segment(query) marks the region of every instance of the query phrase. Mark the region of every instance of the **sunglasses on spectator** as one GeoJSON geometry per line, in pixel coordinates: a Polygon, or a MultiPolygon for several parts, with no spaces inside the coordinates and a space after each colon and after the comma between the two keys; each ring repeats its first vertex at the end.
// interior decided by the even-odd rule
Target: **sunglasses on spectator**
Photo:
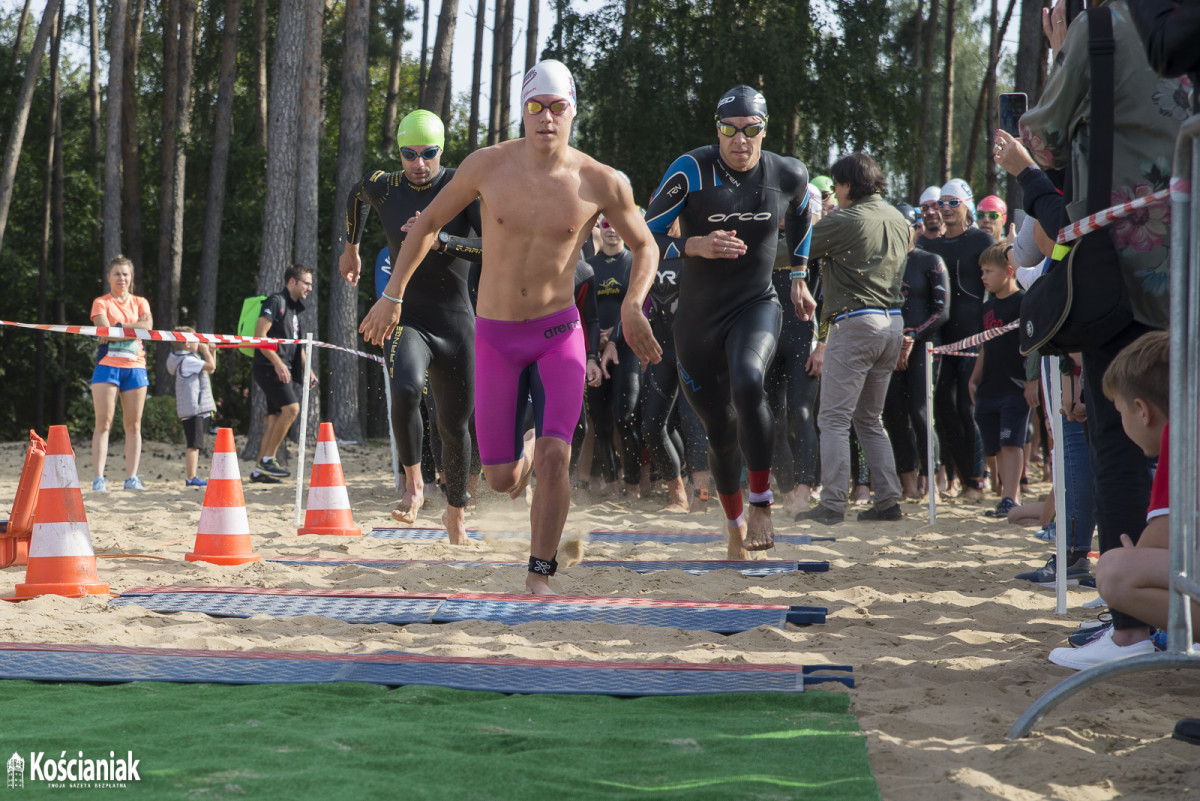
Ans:
{"type": "Polygon", "coordinates": [[[419,152],[413,148],[401,147],[400,152],[403,159],[409,161],[414,161],[419,157],[427,161],[435,158],[438,154],[441,148],[437,146],[432,146],[419,152]]]}
{"type": "Polygon", "coordinates": [[[728,123],[718,122],[717,127],[720,134],[731,138],[738,133],[742,133],[748,138],[752,138],[759,135],[765,128],[765,123],[752,123],[740,128],[728,123]]]}
{"type": "Polygon", "coordinates": [[[612,228],[611,223],[606,220],[602,220],[599,224],[602,229],[608,229],[612,228]]]}
{"type": "Polygon", "coordinates": [[[568,101],[564,100],[555,101],[549,104],[544,104],[534,100],[530,100],[525,103],[525,111],[532,116],[536,116],[546,109],[549,109],[554,116],[560,116],[566,112],[570,105],[568,101]]]}
{"type": "Polygon", "coordinates": [[[997,220],[1001,219],[1005,215],[1001,212],[995,211],[983,211],[979,212],[979,216],[991,220],[997,220]]]}
{"type": "Polygon", "coordinates": [[[933,209],[938,206],[938,201],[930,201],[920,205],[921,211],[928,211],[933,209]]]}
{"type": "Polygon", "coordinates": [[[958,199],[952,199],[950,200],[938,200],[936,204],[940,207],[948,206],[952,208],[956,208],[965,201],[958,199]]]}
{"type": "Polygon", "coordinates": [[[831,191],[822,191],[820,195],[822,201],[825,201],[833,197],[834,193],[831,191]]]}

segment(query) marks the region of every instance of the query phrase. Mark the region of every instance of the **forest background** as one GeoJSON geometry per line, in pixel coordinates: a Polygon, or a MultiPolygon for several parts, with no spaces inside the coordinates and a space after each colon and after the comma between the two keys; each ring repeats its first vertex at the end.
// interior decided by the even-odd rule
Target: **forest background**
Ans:
{"type": "MultiPolygon", "coordinates": [[[[416,107],[433,109],[447,122],[445,166],[454,166],[472,149],[519,136],[520,111],[508,102],[525,69],[540,58],[560,58],[575,72],[581,104],[572,143],[629,175],[644,204],[676,155],[716,141],[712,106],[725,89],[742,82],[763,90],[772,113],[765,148],[802,159],[815,176],[842,152],[868,150],[889,172],[891,202],[914,201],[925,185],[965,176],[980,197],[994,192],[1019,205],[1019,189],[996,172],[987,149],[999,92],[1021,91],[1034,103],[1045,79],[1047,56],[1039,20],[1045,0],[549,0],[550,18],[531,0],[424,0],[420,5],[376,0],[107,0],[2,0],[0,9],[0,320],[87,325],[91,300],[107,290],[101,277],[108,258],[122,252],[135,262],[135,292],[150,299],[156,329],[186,324],[208,333],[234,333],[244,297],[278,291],[286,265],[296,261],[317,269],[304,320],[316,339],[366,351],[356,327],[375,295],[371,279],[349,288],[336,270],[343,243],[345,201],[352,185],[373,169],[400,169],[394,136],[397,120],[416,107]],[[455,27],[472,27],[474,52],[454,51],[455,27]],[[470,86],[454,85],[454,62],[471,63],[470,86]]],[[[66,422],[75,436],[89,435],[93,424],[88,384],[96,352],[94,339],[0,327],[0,440],[22,439],[28,429],[66,422]]],[[[373,361],[317,349],[315,362],[321,385],[309,419],[332,421],[341,440],[387,436],[381,369],[373,361]]],[[[261,399],[249,378],[249,358],[222,350],[213,382],[220,424],[249,434],[254,451],[261,431],[261,399]]],[[[179,440],[172,380],[165,372],[166,345],[148,347],[151,381],[143,432],[150,439],[179,440]]],[[[373,216],[361,248],[368,269],[385,240],[373,216]]]]}

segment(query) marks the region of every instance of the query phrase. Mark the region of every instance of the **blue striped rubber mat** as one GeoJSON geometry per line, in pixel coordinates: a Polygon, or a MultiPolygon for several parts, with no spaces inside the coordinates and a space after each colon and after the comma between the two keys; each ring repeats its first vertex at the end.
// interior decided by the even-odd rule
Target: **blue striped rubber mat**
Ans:
{"type": "Polygon", "coordinates": [[[480,593],[406,593],[364,590],[327,590],[168,586],[131,588],[109,602],[114,606],[138,606],[160,613],[197,612],[219,617],[249,617],[253,615],[284,617],[315,615],[356,623],[390,623],[396,625],[474,620],[499,622],[509,625],[546,621],[590,622],[736,633],[765,625],[783,628],[787,622],[799,625],[825,622],[827,611],[824,607],[691,601],[637,598],[480,593]]]}
{"type": "Polygon", "coordinates": [[[502,658],[447,657],[389,652],[369,654],[335,654],[253,651],[216,651],[119,646],[0,643],[0,679],[44,681],[116,682],[146,681],[239,684],[296,684],[338,682],[359,682],[391,686],[424,685],[493,692],[529,694],[594,694],[620,696],[685,695],[737,692],[797,693],[812,685],[833,682],[855,686],[850,666],[831,666],[555,661],[502,658]]]}
{"type": "MultiPolygon", "coordinates": [[[[823,561],[762,560],[752,561],[695,560],[689,561],[597,561],[581,561],[579,567],[612,567],[625,568],[638,573],[648,573],[672,570],[681,570],[690,574],[697,575],[724,569],[734,570],[748,577],[760,577],[776,574],[798,572],[828,572],[830,563],[823,561]]],[[[269,559],[268,562],[292,566],[341,566],[345,565],[380,568],[399,567],[414,565],[436,565],[456,567],[528,567],[526,562],[412,560],[354,558],[291,557],[278,559],[269,559]]]]}
{"type": "MultiPolygon", "coordinates": [[[[586,538],[592,541],[622,543],[655,542],[665,544],[725,542],[727,535],[723,532],[624,531],[606,530],[597,530],[589,533],[586,538]]],[[[372,529],[368,536],[375,538],[410,540],[436,540],[449,539],[445,529],[378,527],[372,529]]],[[[797,545],[809,545],[815,542],[833,542],[837,538],[775,533],[775,542],[797,545]]],[[[469,539],[480,541],[486,536],[507,538],[516,537],[528,538],[528,532],[484,532],[468,529],[467,534],[469,539]]]]}

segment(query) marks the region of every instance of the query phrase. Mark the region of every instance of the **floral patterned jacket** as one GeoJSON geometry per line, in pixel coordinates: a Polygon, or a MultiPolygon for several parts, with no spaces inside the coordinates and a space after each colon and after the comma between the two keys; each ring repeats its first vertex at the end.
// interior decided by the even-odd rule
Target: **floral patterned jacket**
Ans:
{"type": "MultiPolygon", "coordinates": [[[[1176,137],[1182,121],[1188,116],[1188,91],[1190,84],[1187,78],[1160,78],[1149,65],[1141,39],[1131,17],[1126,0],[1114,0],[1104,5],[1111,10],[1116,48],[1114,59],[1115,91],[1112,206],[1168,187],[1176,137]]],[[[1062,49],[1063,60],[1052,70],[1040,100],[1020,120],[1021,135],[1035,160],[1044,167],[1062,169],[1070,161],[1073,184],[1067,214],[1073,222],[1087,215],[1089,131],[1091,100],[1087,14],[1081,14],[1072,22],[1062,49]]],[[[1166,328],[1169,317],[1169,201],[1142,209],[1112,225],[1111,234],[1124,268],[1124,276],[1136,320],[1156,328],[1166,328]]]]}

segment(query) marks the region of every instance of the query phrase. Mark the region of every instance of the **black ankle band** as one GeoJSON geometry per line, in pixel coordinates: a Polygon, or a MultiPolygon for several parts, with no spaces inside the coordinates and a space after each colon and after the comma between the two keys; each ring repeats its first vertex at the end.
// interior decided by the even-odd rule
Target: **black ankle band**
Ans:
{"type": "Polygon", "coordinates": [[[553,557],[550,561],[543,560],[530,556],[528,564],[528,572],[548,576],[555,576],[558,565],[557,561],[553,557]]]}
{"type": "Polygon", "coordinates": [[[772,503],[768,501],[752,501],[748,504],[753,507],[764,508],[770,508],[772,505],[772,503]]]}

